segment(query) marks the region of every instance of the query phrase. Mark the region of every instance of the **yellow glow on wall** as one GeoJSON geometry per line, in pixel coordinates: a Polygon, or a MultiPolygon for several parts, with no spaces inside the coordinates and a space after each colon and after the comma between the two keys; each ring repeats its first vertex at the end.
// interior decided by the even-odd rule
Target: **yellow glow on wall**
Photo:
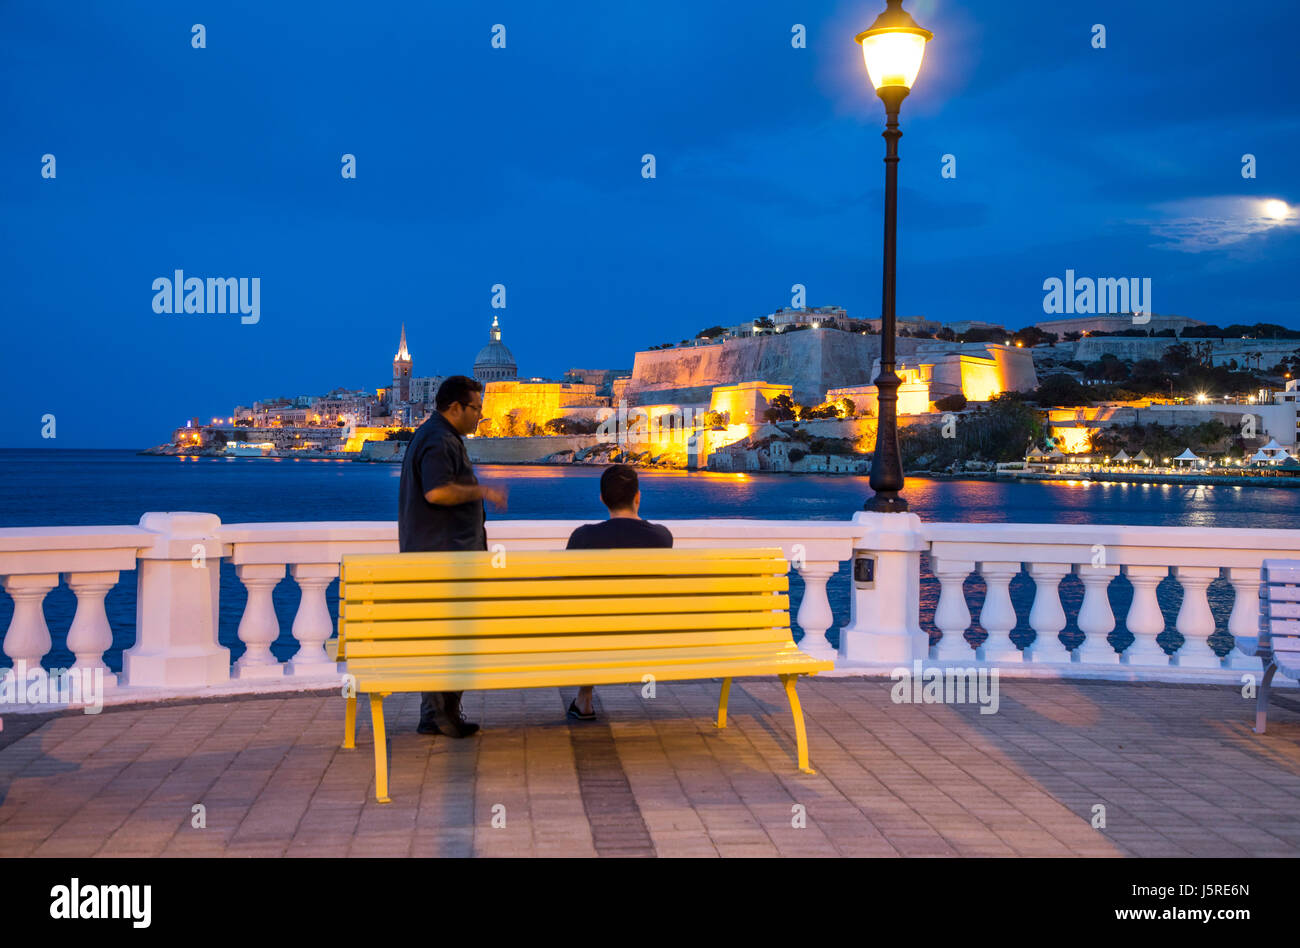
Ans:
{"type": "Polygon", "coordinates": [[[1056,447],[1064,453],[1069,454],[1089,453],[1090,449],[1089,438],[1092,433],[1099,429],[1093,429],[1081,427],[1053,427],[1050,434],[1055,440],[1056,447]]]}

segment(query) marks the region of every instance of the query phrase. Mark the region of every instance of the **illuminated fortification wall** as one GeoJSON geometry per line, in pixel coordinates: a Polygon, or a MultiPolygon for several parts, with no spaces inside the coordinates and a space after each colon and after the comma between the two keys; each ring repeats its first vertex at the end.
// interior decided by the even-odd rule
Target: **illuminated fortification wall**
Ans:
{"type": "Polygon", "coordinates": [[[756,380],[792,387],[794,400],[803,404],[819,404],[828,388],[870,384],[868,368],[879,353],[879,337],[826,329],[813,329],[752,338],[729,338],[718,344],[637,352],[627,394],[630,406],[645,403],[710,404],[712,388],[756,380]]]}
{"type": "Polygon", "coordinates": [[[526,421],[541,426],[551,419],[562,417],[572,408],[589,408],[607,404],[607,400],[596,395],[597,386],[579,383],[494,381],[485,383],[483,418],[499,426],[503,425],[511,412],[516,412],[517,424],[522,426],[526,421]]]}
{"type": "Polygon", "coordinates": [[[793,397],[791,385],[782,385],[753,381],[731,386],[720,386],[713,390],[709,407],[713,411],[729,414],[731,423],[753,425],[761,424],[765,420],[763,414],[769,406],[771,400],[782,394],[793,397]]]}

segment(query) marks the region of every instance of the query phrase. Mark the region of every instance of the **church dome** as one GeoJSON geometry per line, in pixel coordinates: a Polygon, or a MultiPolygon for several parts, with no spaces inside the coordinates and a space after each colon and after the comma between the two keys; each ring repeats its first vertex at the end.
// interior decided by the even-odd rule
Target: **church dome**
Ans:
{"type": "Polygon", "coordinates": [[[496,315],[494,316],[489,343],[480,350],[474,362],[473,376],[480,381],[509,380],[517,378],[517,365],[511,352],[501,340],[501,332],[496,315]]]}

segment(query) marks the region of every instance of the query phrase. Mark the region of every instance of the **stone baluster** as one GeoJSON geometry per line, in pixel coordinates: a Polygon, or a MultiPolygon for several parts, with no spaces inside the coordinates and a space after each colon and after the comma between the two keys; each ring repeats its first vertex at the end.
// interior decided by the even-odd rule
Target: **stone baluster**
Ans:
{"type": "Polygon", "coordinates": [[[1071,655],[1059,638],[1059,633],[1065,629],[1067,620],[1059,595],[1059,583],[1071,570],[1070,564],[1047,563],[1043,564],[1030,564],[1028,572],[1036,584],[1035,596],[1029,616],[1029,623],[1037,635],[1029,648],[1029,657],[1033,662],[1054,663],[1071,663],[1071,655]]]}
{"type": "Polygon", "coordinates": [[[278,638],[280,630],[272,599],[272,591],[285,575],[286,564],[242,564],[236,566],[236,573],[247,589],[247,602],[237,630],[238,639],[246,645],[246,650],[233,667],[233,677],[241,679],[279,678],[285,674],[285,666],[278,661],[270,650],[271,644],[278,638]]]}
{"type": "Polygon", "coordinates": [[[1209,645],[1208,638],[1215,630],[1214,618],[1208,602],[1207,591],[1208,585],[1221,574],[1219,567],[1197,567],[1177,566],[1174,575],[1183,588],[1183,597],[1176,621],[1176,629],[1184,637],[1184,642],[1172,659],[1179,667],[1202,668],[1222,668],[1222,661],[1209,645]]]}
{"type": "Polygon", "coordinates": [[[1157,599],[1156,588],[1168,574],[1168,566],[1125,566],[1124,571],[1133,587],[1133,598],[1126,620],[1127,629],[1134,635],[1134,640],[1123,654],[1123,663],[1128,665],[1169,666],[1169,658],[1157,642],[1157,636],[1164,630],[1165,621],[1157,599]]]}
{"type": "Polygon", "coordinates": [[[980,658],[987,662],[1024,662],[1024,656],[1008,636],[1015,626],[1017,619],[1009,591],[1009,582],[1022,570],[1019,562],[987,562],[980,564],[980,572],[986,582],[986,595],[980,615],[980,623],[989,634],[979,649],[980,658]]]}
{"type": "Polygon", "coordinates": [[[825,633],[833,622],[833,615],[826,588],[828,579],[837,572],[840,563],[833,561],[810,561],[796,567],[805,585],[796,620],[804,635],[798,644],[801,650],[817,658],[832,661],[836,661],[837,653],[827,639],[825,633]]]}
{"type": "Polygon", "coordinates": [[[952,560],[932,556],[931,567],[940,583],[940,596],[933,619],[942,636],[932,649],[935,661],[969,661],[976,657],[964,634],[971,626],[972,617],[967,602],[963,584],[966,578],[975,568],[974,561],[952,560]]]}
{"type": "Polygon", "coordinates": [[[100,674],[105,687],[117,684],[117,678],[103,662],[103,653],[112,647],[112,632],[105,609],[105,596],[119,581],[120,571],[66,572],[64,579],[76,595],[77,604],[75,614],[67,635],[67,647],[75,656],[73,671],[79,673],[100,674]]]}
{"type": "Polygon", "coordinates": [[[34,679],[45,674],[40,662],[52,647],[51,636],[43,614],[43,602],[46,596],[58,583],[60,576],[56,573],[9,575],[4,578],[4,589],[14,600],[13,614],[3,642],[4,653],[13,660],[15,687],[25,689],[34,679]]]}
{"type": "Polygon", "coordinates": [[[1081,564],[1076,567],[1076,571],[1084,587],[1084,597],[1077,619],[1077,625],[1085,635],[1084,642],[1073,652],[1079,663],[1115,665],[1120,663],[1120,656],[1106,638],[1115,629],[1116,621],[1108,596],[1109,584],[1120,572],[1119,566],[1096,566],[1081,564]]]}
{"type": "MultiPolygon", "coordinates": [[[[1228,569],[1228,578],[1234,590],[1234,604],[1228,622],[1228,632],[1236,638],[1242,636],[1257,638],[1259,634],[1259,588],[1261,580],[1260,569],[1253,567],[1233,567],[1228,569]]],[[[1263,672],[1261,658],[1248,655],[1234,647],[1227,655],[1227,667],[1245,671],[1263,672]]]]}
{"type": "Polygon", "coordinates": [[[311,675],[335,676],[338,668],[329,658],[323,645],[333,634],[333,624],[326,601],[326,588],[340,574],[340,562],[311,564],[291,564],[290,574],[300,587],[301,593],[300,603],[292,625],[292,634],[299,643],[300,649],[287,664],[287,674],[296,676],[311,675]]]}

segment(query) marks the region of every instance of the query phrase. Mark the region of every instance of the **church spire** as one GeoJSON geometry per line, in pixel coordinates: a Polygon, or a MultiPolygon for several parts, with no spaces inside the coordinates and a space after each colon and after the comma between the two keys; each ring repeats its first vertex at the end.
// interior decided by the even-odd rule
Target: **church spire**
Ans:
{"type": "Polygon", "coordinates": [[[500,342],[501,336],[501,332],[498,321],[498,317],[494,313],[492,326],[490,330],[490,342],[500,342]]]}
{"type": "Polygon", "coordinates": [[[405,334],[404,323],[402,323],[400,344],[398,353],[395,357],[395,361],[411,361],[407,346],[405,334]]]}

